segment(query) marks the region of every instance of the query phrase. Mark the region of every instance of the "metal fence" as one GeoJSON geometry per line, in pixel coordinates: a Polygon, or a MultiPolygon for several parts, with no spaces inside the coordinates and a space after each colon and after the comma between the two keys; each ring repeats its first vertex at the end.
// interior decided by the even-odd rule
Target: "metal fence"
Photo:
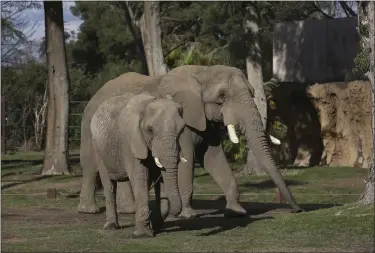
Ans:
{"type": "Polygon", "coordinates": [[[84,108],[89,101],[81,101],[75,100],[77,101],[72,100],[74,101],[69,101],[70,104],[69,109],[70,107],[69,118],[69,123],[68,128],[69,134],[68,132],[69,147],[75,148],[76,147],[80,144],[80,140],[81,122],[84,108]]]}

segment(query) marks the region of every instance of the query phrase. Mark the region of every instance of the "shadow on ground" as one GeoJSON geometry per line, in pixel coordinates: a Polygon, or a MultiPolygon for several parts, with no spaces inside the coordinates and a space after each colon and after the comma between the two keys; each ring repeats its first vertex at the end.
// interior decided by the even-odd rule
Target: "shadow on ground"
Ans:
{"type": "MultiPolygon", "coordinates": [[[[274,219],[276,215],[286,214],[293,215],[291,208],[288,204],[269,203],[251,202],[242,202],[243,207],[247,210],[248,215],[239,217],[224,217],[226,201],[220,200],[193,200],[193,208],[197,210],[198,214],[197,219],[188,219],[190,220],[171,218],[174,220],[167,221],[164,226],[162,233],[165,232],[169,233],[172,232],[198,230],[212,228],[213,230],[199,234],[202,236],[209,236],[240,227],[245,227],[251,223],[266,219],[274,219]]],[[[339,205],[327,204],[300,204],[301,208],[307,212],[321,209],[330,208],[339,205]]]]}
{"type": "Polygon", "coordinates": [[[229,218],[221,217],[200,217],[196,219],[181,219],[172,221],[168,221],[164,224],[164,228],[162,229],[161,233],[169,233],[187,231],[194,231],[206,229],[212,229],[211,231],[205,232],[198,234],[201,236],[208,236],[217,234],[234,229],[241,227],[242,228],[246,227],[250,224],[261,220],[270,219],[275,219],[271,216],[259,217],[255,217],[245,216],[243,217],[233,217],[229,218]]]}
{"type": "MultiPolygon", "coordinates": [[[[265,180],[255,183],[248,182],[240,184],[239,185],[243,187],[254,188],[263,189],[270,188],[274,188],[276,187],[275,183],[271,180],[265,180]]],[[[287,186],[295,186],[307,184],[308,183],[296,180],[284,180],[287,186]]]]}
{"type": "MultiPolygon", "coordinates": [[[[239,217],[224,217],[225,209],[225,201],[221,200],[205,200],[193,199],[193,207],[198,213],[197,218],[191,219],[182,219],[170,216],[167,219],[160,233],[169,233],[185,231],[198,231],[208,229],[211,231],[202,231],[201,236],[205,236],[214,235],[241,227],[245,227],[252,223],[267,219],[273,219],[280,215],[292,215],[290,207],[286,204],[251,202],[242,202],[243,207],[248,211],[248,215],[239,217]]],[[[74,207],[70,210],[56,208],[31,207],[25,208],[7,208],[3,202],[1,219],[16,222],[32,221],[30,222],[41,221],[47,226],[54,224],[82,223],[85,226],[94,226],[101,230],[105,220],[105,207],[100,207],[100,213],[94,214],[88,214],[78,213],[74,207]]],[[[119,214],[119,220],[121,228],[126,228],[133,229],[134,223],[134,214],[119,214]]],[[[329,204],[300,204],[304,210],[309,211],[333,207],[335,205],[329,204]]]]}

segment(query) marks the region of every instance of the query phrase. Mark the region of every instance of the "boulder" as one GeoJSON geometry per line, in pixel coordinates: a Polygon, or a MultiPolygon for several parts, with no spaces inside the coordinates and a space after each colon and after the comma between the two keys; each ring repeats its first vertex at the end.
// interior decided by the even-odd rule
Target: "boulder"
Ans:
{"type": "Polygon", "coordinates": [[[299,84],[282,84],[271,92],[278,108],[270,113],[270,117],[277,118],[288,127],[287,137],[282,145],[279,159],[285,163],[300,166],[313,166],[317,165],[338,166],[349,166],[367,168],[371,167],[372,141],[371,114],[371,86],[369,81],[352,81],[350,82],[337,82],[316,84],[311,86],[299,84]]]}

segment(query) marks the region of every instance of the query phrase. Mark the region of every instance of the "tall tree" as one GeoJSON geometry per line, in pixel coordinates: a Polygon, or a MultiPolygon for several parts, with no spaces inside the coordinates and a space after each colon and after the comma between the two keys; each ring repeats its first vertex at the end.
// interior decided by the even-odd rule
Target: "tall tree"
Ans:
{"type": "Polygon", "coordinates": [[[45,32],[47,48],[48,86],[48,109],[47,132],[45,150],[44,161],[42,171],[42,175],[48,175],[69,174],[68,151],[68,133],[69,89],[69,77],[66,58],[64,38],[63,7],[61,1],[44,1],[45,23],[45,32]]]}
{"type": "Polygon", "coordinates": [[[375,108],[375,1],[370,1],[368,2],[361,2],[362,14],[363,12],[364,18],[368,24],[369,29],[368,30],[368,47],[370,48],[370,52],[369,56],[370,64],[368,75],[372,88],[372,128],[373,144],[372,165],[369,171],[369,174],[367,182],[365,186],[364,194],[362,196],[360,200],[361,204],[374,204],[374,194],[375,186],[374,188],[375,168],[375,108]]]}
{"type": "MultiPolygon", "coordinates": [[[[264,129],[266,129],[267,117],[267,101],[265,96],[263,84],[262,61],[262,52],[260,42],[260,36],[259,32],[260,28],[260,19],[259,14],[254,4],[250,3],[245,5],[246,13],[244,17],[244,26],[246,37],[247,37],[246,41],[248,45],[248,54],[246,58],[246,65],[247,75],[249,82],[254,89],[254,100],[262,119],[264,129]]],[[[261,167],[253,153],[251,149],[249,148],[247,156],[247,161],[252,161],[245,166],[243,171],[245,174],[249,174],[252,172],[259,174],[262,172],[261,167]]]]}
{"type": "Polygon", "coordinates": [[[161,38],[160,19],[160,7],[159,2],[155,1],[144,1],[144,11],[143,15],[141,19],[140,25],[142,37],[148,68],[149,75],[153,76],[165,74],[167,71],[167,67],[164,62],[164,58],[162,50],[161,38]]]}

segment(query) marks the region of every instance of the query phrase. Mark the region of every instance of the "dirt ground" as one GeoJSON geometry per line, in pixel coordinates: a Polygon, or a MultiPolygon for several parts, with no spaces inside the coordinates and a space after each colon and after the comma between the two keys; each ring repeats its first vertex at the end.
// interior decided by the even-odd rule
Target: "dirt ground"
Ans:
{"type": "MultiPolygon", "coordinates": [[[[241,203],[249,213],[248,216],[224,218],[225,199],[221,191],[210,175],[201,168],[197,169],[194,188],[193,208],[198,211],[198,218],[187,220],[168,217],[161,232],[151,239],[135,239],[131,238],[134,227],[134,215],[119,214],[119,223],[122,229],[109,231],[102,228],[105,222],[105,198],[99,190],[96,200],[101,212],[97,214],[81,214],[76,211],[79,201],[80,175],[45,177],[39,175],[40,166],[23,166],[3,163],[1,172],[2,204],[2,250],[10,252],[49,252],[53,251],[68,252],[174,252],[178,251],[189,252],[247,252],[251,251],[262,252],[307,252],[348,251],[354,249],[364,251],[373,248],[373,209],[357,207],[352,209],[344,204],[354,203],[363,191],[364,181],[368,174],[366,170],[358,168],[326,168],[322,167],[285,169],[281,171],[296,200],[306,212],[293,214],[288,204],[278,204],[276,198],[275,186],[268,176],[245,176],[237,175],[238,185],[241,192],[241,203]],[[49,188],[54,188],[58,191],[56,199],[45,198],[49,188]]],[[[152,208],[155,201],[151,200],[152,208]]]]}
{"type": "MultiPolygon", "coordinates": [[[[87,214],[79,213],[75,210],[66,210],[59,208],[39,208],[35,207],[16,208],[2,207],[1,216],[2,220],[10,222],[33,222],[42,223],[42,225],[47,227],[50,225],[64,225],[82,223],[89,223],[90,225],[97,226],[99,230],[105,222],[105,208],[101,208],[101,212],[96,214],[87,214]]],[[[259,219],[262,218],[271,218],[277,215],[288,214],[291,212],[287,205],[280,204],[254,203],[252,205],[252,210],[249,210],[249,218],[259,219]]],[[[218,209],[196,209],[198,215],[196,221],[201,222],[197,219],[206,218],[214,219],[217,218],[223,218],[224,214],[222,210],[218,209]]],[[[134,225],[134,214],[119,214],[119,222],[123,229],[129,229],[131,230],[134,225]]],[[[180,220],[177,218],[169,216],[166,221],[166,223],[180,220]]],[[[238,218],[233,218],[227,221],[231,223],[238,218]]],[[[1,238],[7,240],[7,236],[3,234],[1,238]]],[[[309,205],[308,209],[314,209],[313,205],[309,205]]],[[[218,203],[224,204],[224,202],[219,200],[218,203]]],[[[196,204],[193,208],[199,208],[196,204]]],[[[202,208],[206,208],[203,205],[202,208]]],[[[5,233],[6,235],[6,227],[5,229],[5,233]]]]}

